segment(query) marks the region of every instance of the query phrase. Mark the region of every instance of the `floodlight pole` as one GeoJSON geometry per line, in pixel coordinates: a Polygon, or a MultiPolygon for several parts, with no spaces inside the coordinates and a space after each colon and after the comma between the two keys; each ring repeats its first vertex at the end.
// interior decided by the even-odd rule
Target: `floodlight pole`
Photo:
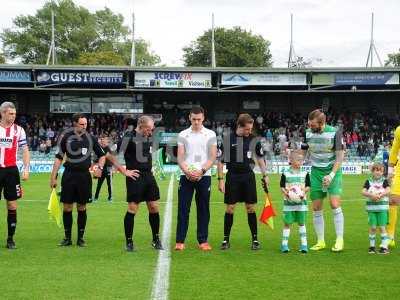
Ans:
{"type": "Polygon", "coordinates": [[[381,68],[383,65],[377,50],[375,46],[374,37],[374,13],[372,13],[371,20],[371,37],[369,50],[367,58],[366,67],[373,67],[373,60],[374,54],[375,54],[379,62],[381,68]]]}
{"type": "Polygon", "coordinates": [[[49,65],[50,61],[51,56],[52,58],[52,63],[54,66],[55,62],[55,54],[56,56],[55,47],[55,25],[54,16],[54,12],[52,9],[51,14],[51,24],[52,28],[51,41],[49,52],[47,58],[46,66],[47,65],[49,65]]]}
{"type": "Polygon", "coordinates": [[[288,64],[288,68],[290,68],[295,67],[294,63],[295,59],[295,54],[293,42],[293,14],[291,14],[291,29],[290,46],[289,55],[288,64]]]}
{"type": "Polygon", "coordinates": [[[215,36],[214,19],[214,13],[212,13],[212,32],[211,49],[211,66],[212,68],[216,68],[216,64],[215,47],[215,36]]]}
{"type": "Polygon", "coordinates": [[[131,60],[130,65],[133,66],[131,67],[136,66],[135,48],[135,16],[133,12],[132,15],[132,39],[131,56],[131,60]]]}
{"type": "Polygon", "coordinates": [[[54,16],[54,12],[52,9],[52,63],[54,66],[55,62],[55,54],[56,56],[55,51],[55,25],[54,16]]]}

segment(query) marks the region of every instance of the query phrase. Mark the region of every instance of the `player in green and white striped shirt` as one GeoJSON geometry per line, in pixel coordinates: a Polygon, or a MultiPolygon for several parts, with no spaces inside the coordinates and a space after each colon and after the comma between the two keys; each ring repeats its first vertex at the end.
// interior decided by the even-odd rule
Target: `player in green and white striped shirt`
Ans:
{"type": "Polygon", "coordinates": [[[366,208],[368,215],[368,222],[370,226],[369,231],[369,235],[370,245],[368,250],[370,254],[376,253],[375,241],[376,239],[376,230],[378,226],[381,233],[381,242],[379,254],[385,254],[389,253],[388,246],[390,239],[386,231],[386,226],[388,223],[389,199],[390,189],[388,182],[383,175],[384,171],[384,164],[375,161],[371,168],[372,176],[365,183],[363,187],[362,194],[367,197],[366,204],[366,208]]]}
{"type": "Polygon", "coordinates": [[[314,213],[313,218],[314,227],[318,238],[317,244],[310,248],[312,250],[321,250],[325,248],[323,208],[322,201],[329,194],[330,205],[332,209],[336,235],[336,244],[332,247],[332,251],[337,252],[342,251],[344,246],[343,237],[344,218],[341,206],[342,180],[342,174],[341,167],[344,156],[344,143],[341,130],[326,124],[326,115],[320,110],[314,110],[309,114],[308,121],[309,128],[306,132],[305,144],[301,148],[308,151],[312,165],[311,174],[311,188],[310,197],[313,203],[313,209],[314,213]]]}
{"type": "Polygon", "coordinates": [[[292,151],[290,155],[290,169],[282,173],[280,183],[281,190],[284,197],[283,216],[284,225],[282,238],[281,251],[284,253],[290,252],[288,242],[290,234],[290,225],[296,222],[299,226],[299,232],[301,243],[299,251],[306,254],[308,251],[306,231],[306,216],[308,209],[307,205],[306,194],[310,188],[310,177],[308,173],[301,170],[304,159],[304,157],[302,153],[298,151],[292,151]]]}

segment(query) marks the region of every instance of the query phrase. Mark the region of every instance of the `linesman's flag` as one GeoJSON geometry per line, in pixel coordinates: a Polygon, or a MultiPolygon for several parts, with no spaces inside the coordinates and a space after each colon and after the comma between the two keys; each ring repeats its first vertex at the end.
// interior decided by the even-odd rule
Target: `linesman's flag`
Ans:
{"type": "Polygon", "coordinates": [[[51,193],[48,205],[48,211],[50,218],[55,220],[58,227],[61,227],[62,222],[61,221],[61,212],[60,203],[57,194],[56,190],[53,188],[51,193]]]}
{"type": "Polygon", "coordinates": [[[265,193],[265,204],[259,219],[261,222],[267,225],[272,229],[274,229],[273,217],[277,215],[276,214],[272,205],[272,199],[268,191],[268,189],[267,187],[263,185],[265,193]]]}

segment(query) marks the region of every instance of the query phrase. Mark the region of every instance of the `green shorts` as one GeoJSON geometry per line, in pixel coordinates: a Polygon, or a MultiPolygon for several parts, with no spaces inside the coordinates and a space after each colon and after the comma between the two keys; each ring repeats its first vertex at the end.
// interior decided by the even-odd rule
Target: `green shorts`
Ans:
{"type": "Polygon", "coordinates": [[[375,227],[378,226],[386,226],[388,223],[388,211],[380,211],[376,212],[368,212],[368,224],[375,227]]]}
{"type": "Polygon", "coordinates": [[[284,223],[289,225],[295,223],[301,224],[302,225],[306,223],[306,218],[307,212],[305,211],[286,211],[288,212],[283,212],[283,219],[284,223]]]}
{"type": "Polygon", "coordinates": [[[317,167],[311,167],[311,173],[310,180],[311,178],[310,198],[312,201],[320,199],[321,200],[327,196],[328,192],[330,196],[340,196],[342,193],[342,172],[340,168],[337,172],[331,183],[327,189],[323,189],[322,182],[323,182],[323,178],[327,175],[332,171],[332,167],[323,168],[317,167]]]}

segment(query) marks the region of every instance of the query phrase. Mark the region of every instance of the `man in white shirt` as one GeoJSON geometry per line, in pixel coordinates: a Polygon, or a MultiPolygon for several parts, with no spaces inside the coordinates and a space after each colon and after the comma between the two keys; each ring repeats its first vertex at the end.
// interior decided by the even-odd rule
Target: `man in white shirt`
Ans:
{"type": "Polygon", "coordinates": [[[212,249],[208,242],[208,227],[210,216],[209,207],[211,178],[211,174],[210,170],[216,158],[217,148],[216,134],[203,126],[204,116],[204,110],[200,107],[193,107],[189,115],[191,126],[187,129],[180,132],[178,138],[178,152],[177,157],[179,166],[183,173],[180,178],[180,183],[178,193],[178,213],[177,222],[176,245],[175,250],[184,250],[185,246],[185,240],[188,228],[190,208],[194,192],[196,191],[195,199],[197,208],[197,239],[199,244],[199,248],[204,251],[208,251],[212,249]]]}

